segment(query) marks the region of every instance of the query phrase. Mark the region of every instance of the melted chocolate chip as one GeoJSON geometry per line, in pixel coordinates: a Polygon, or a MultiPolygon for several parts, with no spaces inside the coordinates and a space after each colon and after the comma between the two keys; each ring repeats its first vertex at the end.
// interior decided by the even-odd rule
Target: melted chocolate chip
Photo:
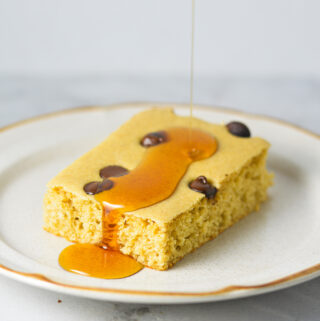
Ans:
{"type": "Polygon", "coordinates": [[[83,188],[86,193],[90,195],[92,195],[96,194],[98,187],[100,183],[101,182],[91,182],[89,183],[85,184],[83,188]]]}
{"type": "Polygon", "coordinates": [[[249,137],[251,136],[249,128],[244,124],[240,122],[235,121],[228,123],[226,126],[229,132],[234,135],[240,137],[249,137]]]}
{"type": "Polygon", "coordinates": [[[111,165],[106,167],[105,167],[100,170],[100,174],[99,172],[101,178],[106,179],[110,177],[116,177],[123,176],[129,173],[129,172],[126,168],[119,166],[115,165],[111,165]]]}
{"type": "Polygon", "coordinates": [[[110,189],[114,186],[114,182],[110,180],[107,179],[103,181],[99,184],[98,190],[97,188],[97,193],[99,193],[110,189]]]}
{"type": "Polygon", "coordinates": [[[203,193],[209,199],[210,199],[214,198],[217,192],[217,189],[208,182],[206,177],[204,176],[200,176],[197,178],[189,183],[189,187],[193,190],[197,192],[203,193]]]}
{"type": "Polygon", "coordinates": [[[155,146],[164,142],[167,141],[167,136],[165,132],[163,131],[159,131],[157,132],[153,132],[148,134],[144,136],[140,142],[141,145],[145,147],[150,147],[155,146]]]}
{"type": "Polygon", "coordinates": [[[112,188],[114,184],[111,180],[105,180],[101,182],[91,182],[86,184],[83,188],[86,193],[90,195],[93,195],[112,188]]]}

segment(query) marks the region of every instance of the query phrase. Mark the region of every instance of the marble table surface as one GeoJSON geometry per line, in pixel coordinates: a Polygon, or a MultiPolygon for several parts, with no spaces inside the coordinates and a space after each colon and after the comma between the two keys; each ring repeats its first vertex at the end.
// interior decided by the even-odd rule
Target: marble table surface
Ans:
{"type": "MultiPolygon", "coordinates": [[[[292,321],[297,320],[320,321],[320,277],[303,284],[287,289],[259,296],[223,302],[189,305],[158,306],[111,303],[85,299],[54,293],[19,283],[0,276],[0,321],[26,320],[93,321],[179,320],[184,321],[191,320],[252,321],[261,320],[292,321]]],[[[168,76],[151,77],[119,75],[114,76],[91,75],[61,76],[0,75],[0,127],[16,121],[37,115],[76,106],[97,105],[135,101],[188,102],[189,96],[188,90],[189,86],[188,79],[182,77],[168,76]]],[[[204,104],[226,106],[253,113],[273,116],[296,124],[320,134],[320,80],[308,78],[295,79],[274,77],[265,79],[261,78],[216,78],[196,78],[195,91],[195,102],[204,104]]]]}

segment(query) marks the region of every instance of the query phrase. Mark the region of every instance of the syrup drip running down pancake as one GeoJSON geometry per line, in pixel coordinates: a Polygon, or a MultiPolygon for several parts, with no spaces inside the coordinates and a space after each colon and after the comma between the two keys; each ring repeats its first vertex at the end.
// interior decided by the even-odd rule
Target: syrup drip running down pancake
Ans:
{"type": "MultiPolygon", "coordinates": [[[[118,221],[123,213],[150,206],[166,199],[175,191],[176,187],[191,163],[211,156],[216,152],[218,145],[216,139],[212,136],[199,130],[186,128],[172,128],[160,134],[152,133],[144,137],[141,144],[148,147],[142,160],[136,168],[125,175],[108,179],[101,183],[108,188],[95,194],[95,198],[104,206],[103,231],[103,238],[100,247],[88,244],[77,244],[67,247],[61,254],[59,260],[60,265],[65,269],[72,272],[84,275],[102,278],[123,278],[138,272],[143,266],[131,258],[122,254],[119,250],[118,237],[118,221]],[[111,184],[106,184],[108,180],[111,184]]],[[[92,186],[95,182],[91,182],[84,186],[92,186]]]]}

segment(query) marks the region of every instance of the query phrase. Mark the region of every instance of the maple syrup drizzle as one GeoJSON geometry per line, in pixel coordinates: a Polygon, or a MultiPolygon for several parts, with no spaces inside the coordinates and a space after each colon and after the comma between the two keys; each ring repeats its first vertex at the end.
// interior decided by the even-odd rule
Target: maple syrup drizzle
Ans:
{"type": "Polygon", "coordinates": [[[119,250],[118,237],[118,223],[124,213],[150,206],[166,199],[173,193],[188,167],[192,162],[208,158],[214,154],[218,146],[216,139],[210,135],[197,129],[183,128],[171,128],[166,131],[168,141],[146,149],[143,159],[138,166],[125,176],[110,178],[114,184],[112,188],[95,195],[96,200],[102,203],[104,208],[103,225],[103,237],[101,246],[86,244],[74,244],[63,250],[59,258],[59,263],[65,270],[84,275],[102,278],[120,278],[129,276],[141,270],[143,266],[132,258],[122,254],[119,250]],[[187,135],[191,129],[191,136],[187,135]]]}
{"type": "Polygon", "coordinates": [[[194,40],[195,18],[195,0],[192,0],[191,52],[190,63],[190,95],[189,128],[177,128],[167,131],[170,140],[164,144],[157,145],[146,151],[145,156],[137,168],[124,177],[111,178],[115,185],[110,189],[95,195],[95,198],[103,204],[104,211],[103,224],[103,238],[100,246],[89,244],[74,244],[64,249],[59,256],[59,263],[65,270],[82,275],[107,279],[123,278],[135,274],[144,267],[131,257],[123,254],[119,251],[118,236],[118,223],[123,213],[135,210],[155,204],[167,198],[172,194],[191,163],[195,161],[207,158],[214,154],[217,148],[217,142],[213,137],[198,130],[192,129],[193,109],[194,67],[194,40]]]}

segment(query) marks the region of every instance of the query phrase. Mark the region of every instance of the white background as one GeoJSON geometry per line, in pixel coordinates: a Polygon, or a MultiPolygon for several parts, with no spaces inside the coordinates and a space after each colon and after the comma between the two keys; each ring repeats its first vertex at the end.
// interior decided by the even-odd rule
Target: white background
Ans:
{"type": "MultiPolygon", "coordinates": [[[[116,73],[147,74],[176,74],[187,75],[189,71],[191,0],[17,0],[0,0],[0,73],[9,72],[36,74],[59,73],[91,73],[112,74],[116,73]]],[[[196,33],[195,66],[197,74],[219,76],[257,75],[262,76],[276,75],[287,76],[320,76],[320,42],[319,38],[320,22],[320,0],[196,0],[196,33]]]]}

